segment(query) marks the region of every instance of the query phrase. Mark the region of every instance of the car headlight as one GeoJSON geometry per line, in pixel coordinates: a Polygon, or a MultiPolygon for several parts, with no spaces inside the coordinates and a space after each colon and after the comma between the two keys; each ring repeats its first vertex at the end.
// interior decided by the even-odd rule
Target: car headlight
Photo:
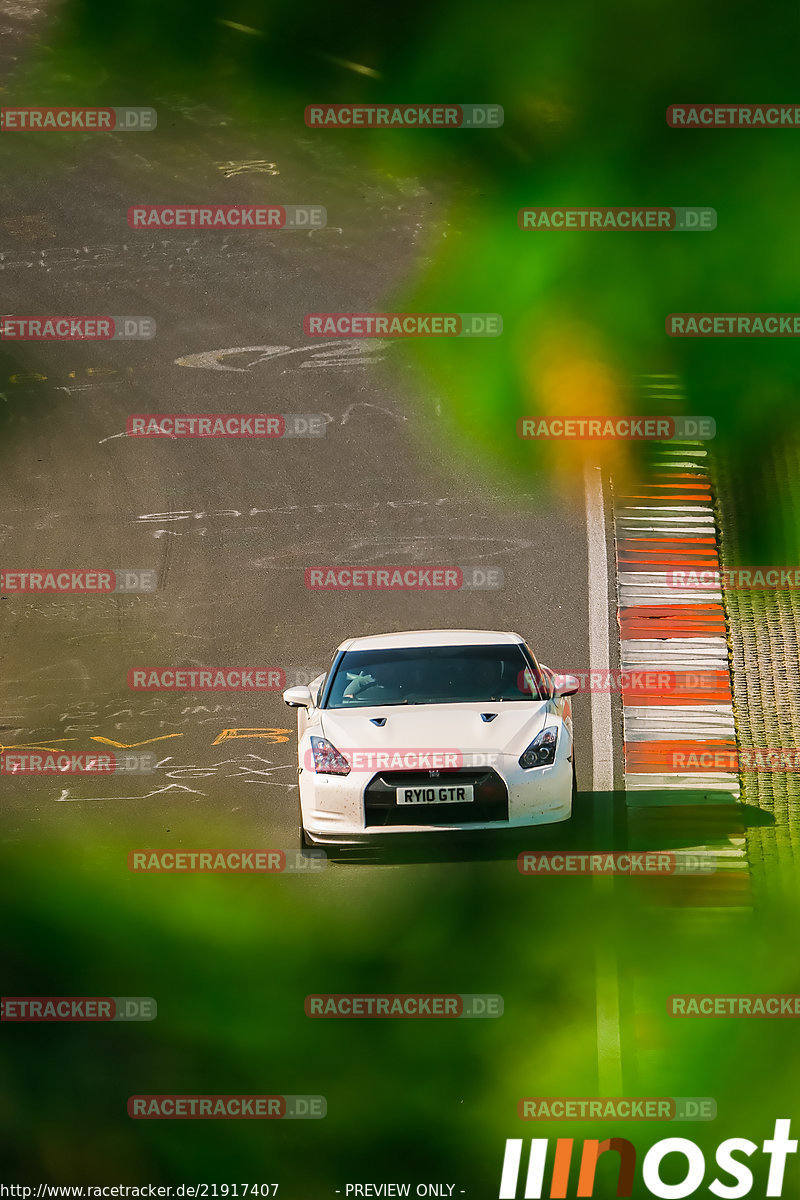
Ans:
{"type": "Polygon", "coordinates": [[[558,732],[558,728],[550,726],[543,729],[524,751],[519,760],[519,765],[525,769],[552,765],[555,760],[558,732]]]}
{"type": "Polygon", "coordinates": [[[347,759],[327,739],[313,736],[310,738],[315,773],[347,776],[350,772],[351,766],[347,759]]]}

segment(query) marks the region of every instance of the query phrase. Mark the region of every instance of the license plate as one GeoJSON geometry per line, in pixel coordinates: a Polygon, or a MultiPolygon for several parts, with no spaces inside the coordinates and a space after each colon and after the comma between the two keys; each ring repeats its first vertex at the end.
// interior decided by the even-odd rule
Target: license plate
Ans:
{"type": "Polygon", "coordinates": [[[459,803],[472,802],[474,798],[474,790],[473,785],[441,785],[431,786],[425,786],[396,788],[396,797],[398,805],[417,804],[421,805],[430,804],[459,803]]]}

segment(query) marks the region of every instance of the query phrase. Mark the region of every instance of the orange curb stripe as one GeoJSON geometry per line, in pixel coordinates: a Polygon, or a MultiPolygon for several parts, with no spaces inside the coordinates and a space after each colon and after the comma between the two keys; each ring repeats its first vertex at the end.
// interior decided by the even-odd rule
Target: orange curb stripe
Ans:
{"type": "MultiPolygon", "coordinates": [[[[711,489],[710,484],[700,480],[695,480],[691,482],[666,482],[662,483],[645,481],[640,482],[637,486],[643,490],[656,492],[660,490],[673,492],[688,491],[694,491],[710,493],[711,489]]],[[[620,498],[626,498],[632,493],[620,493],[620,498]]]]}
{"type": "MultiPolygon", "coordinates": [[[[651,554],[646,557],[637,557],[619,556],[617,560],[619,566],[629,570],[638,566],[643,568],[647,566],[665,567],[674,570],[684,570],[689,573],[712,571],[717,571],[719,567],[719,561],[717,557],[702,557],[693,559],[679,558],[665,554],[651,554]]],[[[705,586],[712,586],[712,580],[705,586]]]]}
{"type": "MultiPolygon", "coordinates": [[[[695,490],[710,493],[711,489],[710,483],[703,479],[699,478],[683,480],[675,480],[670,477],[664,477],[664,482],[653,480],[640,480],[630,484],[633,488],[645,490],[695,490]]],[[[619,495],[623,498],[630,493],[620,491],[619,495]]]]}
{"type": "Polygon", "coordinates": [[[662,552],[669,551],[675,553],[700,554],[717,554],[717,546],[713,543],[704,543],[684,541],[676,539],[671,541],[640,538],[635,541],[631,539],[619,540],[618,550],[622,552],[640,551],[653,549],[662,552]]]}
{"type": "MultiPolygon", "coordinates": [[[[660,502],[659,507],[673,506],[675,501],[690,501],[707,502],[709,498],[704,494],[684,493],[679,495],[672,495],[666,496],[660,495],[638,494],[629,494],[618,498],[621,500],[629,501],[631,500],[656,502],[660,502]]],[[[686,515],[691,516],[688,512],[686,515]]]]}
{"type": "Polygon", "coordinates": [[[721,704],[733,701],[729,683],[724,686],[713,687],[703,691],[689,688],[682,691],[670,688],[660,690],[655,688],[650,691],[643,689],[621,691],[623,705],[633,707],[653,705],[662,706],[680,706],[712,704],[721,704]]]}
{"type": "Polygon", "coordinates": [[[727,634],[723,608],[717,604],[687,604],[668,606],[631,606],[617,611],[621,639],[657,639],[675,637],[685,638],[694,636],[703,637],[727,634]]]}
{"type": "Polygon", "coordinates": [[[714,548],[710,547],[688,547],[661,545],[623,545],[618,548],[617,555],[617,562],[622,559],[636,561],[637,557],[643,557],[662,556],[685,561],[689,564],[707,562],[719,562],[719,557],[714,548]]]}
{"type": "Polygon", "coordinates": [[[731,698],[729,674],[727,670],[713,670],[681,671],[635,668],[628,673],[646,686],[620,687],[623,704],[632,706],[654,704],[662,705],[720,703],[731,698]]]}
{"type": "Polygon", "coordinates": [[[715,570],[719,568],[719,560],[715,539],[663,539],[645,538],[637,539],[625,538],[617,542],[616,555],[618,567],[634,567],[638,565],[662,566],[670,569],[697,568],[715,570]]]}
{"type": "Polygon", "coordinates": [[[736,743],[732,740],[626,742],[624,746],[625,768],[629,773],[660,773],[664,772],[681,773],[698,773],[729,770],[736,774],[736,743]],[[719,762],[731,761],[732,766],[714,766],[680,765],[676,765],[675,756],[682,755],[684,764],[689,755],[700,761],[699,756],[709,754],[720,757],[719,762]]]}

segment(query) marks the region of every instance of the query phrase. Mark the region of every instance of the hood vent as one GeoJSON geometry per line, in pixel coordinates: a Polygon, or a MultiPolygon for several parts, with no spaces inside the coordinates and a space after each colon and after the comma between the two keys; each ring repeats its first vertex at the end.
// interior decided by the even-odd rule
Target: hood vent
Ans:
{"type": "Polygon", "coordinates": [[[383,727],[386,722],[386,717],[380,717],[376,718],[370,718],[371,723],[379,727],[383,727]]]}
{"type": "Polygon", "coordinates": [[[481,719],[484,723],[490,723],[497,717],[498,713],[480,713],[481,719]]]}

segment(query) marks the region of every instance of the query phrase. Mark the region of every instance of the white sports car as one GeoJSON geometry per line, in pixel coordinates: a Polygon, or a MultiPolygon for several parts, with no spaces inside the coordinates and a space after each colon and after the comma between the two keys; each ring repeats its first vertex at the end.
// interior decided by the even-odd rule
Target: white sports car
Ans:
{"type": "Polygon", "coordinates": [[[539,664],[524,640],[515,633],[460,630],[424,630],[349,639],[340,645],[329,671],[305,687],[291,687],[282,694],[286,704],[297,709],[301,844],[347,846],[369,844],[387,835],[525,827],[565,821],[571,817],[575,785],[571,699],[580,684],[574,676],[558,674],[539,664]]]}

